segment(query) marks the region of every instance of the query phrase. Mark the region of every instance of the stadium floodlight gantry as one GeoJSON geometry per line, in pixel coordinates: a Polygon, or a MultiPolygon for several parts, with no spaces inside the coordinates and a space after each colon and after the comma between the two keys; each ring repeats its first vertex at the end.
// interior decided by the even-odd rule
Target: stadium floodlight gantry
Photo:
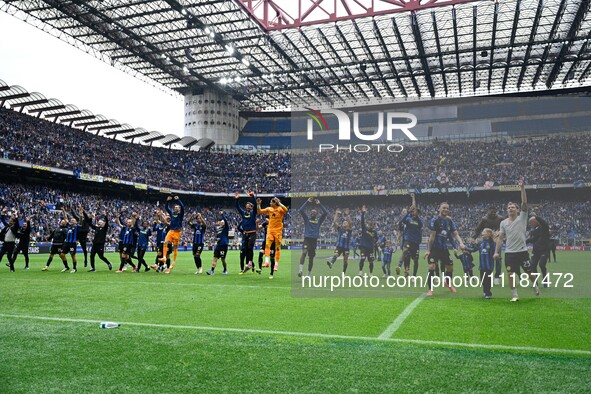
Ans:
{"type": "Polygon", "coordinates": [[[28,0],[24,1],[0,1],[0,9],[43,29],[111,64],[157,85],[184,95],[213,88],[239,100],[242,110],[287,108],[297,98],[311,105],[357,103],[386,103],[396,99],[469,96],[589,86],[591,82],[590,0],[329,0],[231,0],[189,1],[185,0],[83,1],[28,0]]]}

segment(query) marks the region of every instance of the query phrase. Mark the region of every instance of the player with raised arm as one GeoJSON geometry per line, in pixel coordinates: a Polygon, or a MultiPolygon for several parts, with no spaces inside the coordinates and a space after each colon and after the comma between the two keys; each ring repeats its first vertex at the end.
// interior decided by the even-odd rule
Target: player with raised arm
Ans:
{"type": "MultiPolygon", "coordinates": [[[[72,259],[73,269],[72,267],[71,273],[77,272],[77,260],[76,256],[78,236],[78,230],[79,228],[77,220],[73,217],[69,221],[67,228],[66,237],[63,248],[65,254],[69,253],[72,259]]],[[[64,220],[68,221],[68,215],[64,207],[62,210],[64,216],[64,220]]]]}
{"type": "Polygon", "coordinates": [[[327,261],[327,264],[331,269],[339,256],[343,255],[343,273],[346,273],[348,266],[348,259],[350,252],[350,246],[352,234],[352,228],[350,218],[344,218],[342,223],[339,224],[339,215],[341,214],[341,210],[337,208],[333,221],[333,226],[337,231],[337,235],[336,248],[332,258],[327,261]]]}
{"type": "Polygon", "coordinates": [[[535,276],[532,275],[532,269],[526,242],[526,236],[528,217],[527,197],[525,187],[525,182],[522,176],[518,182],[521,194],[521,210],[515,202],[509,202],[507,206],[508,217],[501,222],[498,240],[495,251],[494,259],[499,260],[503,241],[506,241],[505,256],[505,263],[509,278],[509,284],[512,291],[512,295],[511,302],[519,301],[516,284],[521,268],[527,273],[534,284],[534,293],[539,296],[539,288],[535,276]]]}
{"type": "Polygon", "coordinates": [[[120,247],[120,268],[115,272],[120,273],[124,271],[124,267],[128,264],[132,266],[134,271],[136,267],[132,262],[130,257],[133,249],[134,236],[135,230],[135,224],[137,220],[137,213],[133,213],[132,218],[128,218],[124,219],[125,223],[124,227],[122,222],[121,224],[121,219],[119,219],[119,224],[122,228],[120,236],[121,240],[120,247]]]}
{"type": "Polygon", "coordinates": [[[195,263],[197,270],[194,274],[202,274],[202,266],[201,253],[203,252],[205,237],[206,230],[207,226],[205,221],[201,214],[202,213],[195,213],[189,218],[188,222],[188,226],[194,230],[193,242],[192,251],[195,263]],[[196,218],[196,222],[194,221],[196,218]]]}
{"type": "Polygon", "coordinates": [[[24,222],[18,230],[17,237],[19,241],[15,248],[12,256],[13,264],[15,263],[19,252],[23,252],[22,253],[25,259],[25,265],[24,269],[27,270],[29,269],[29,258],[28,251],[30,242],[31,230],[31,218],[29,215],[24,222]]]}
{"type": "Polygon", "coordinates": [[[92,223],[92,218],[90,217],[83,211],[84,218],[88,223],[90,228],[94,229],[94,236],[91,249],[90,258],[91,269],[87,272],[96,272],[95,260],[96,254],[104,262],[106,263],[109,270],[112,270],[112,265],[104,255],[104,250],[109,228],[108,216],[105,210],[102,215],[103,215],[102,219],[99,219],[96,225],[92,223]]]}
{"type": "Polygon", "coordinates": [[[310,276],[312,271],[314,258],[316,254],[317,243],[320,236],[320,227],[325,220],[328,214],[328,212],[318,199],[308,198],[298,210],[304,221],[304,238],[302,254],[300,258],[298,274],[298,278],[302,276],[305,259],[308,257],[308,276],[310,276]],[[309,204],[314,204],[318,206],[322,212],[320,216],[318,216],[318,211],[315,207],[311,210],[309,216],[306,210],[309,204]]]}
{"type": "Polygon", "coordinates": [[[152,234],[152,230],[148,221],[143,221],[140,227],[138,223],[141,221],[138,219],[135,223],[135,229],[137,236],[137,249],[138,265],[134,272],[139,272],[142,266],[146,267],[145,268],[144,272],[150,271],[150,267],[147,264],[144,258],[146,252],[148,247],[150,238],[152,234]]]}
{"type": "Polygon", "coordinates": [[[363,276],[364,261],[367,259],[369,263],[370,276],[373,276],[374,263],[375,257],[374,252],[377,241],[377,236],[373,222],[366,223],[365,216],[367,209],[365,205],[361,209],[361,235],[359,244],[360,248],[359,276],[363,276]]]}
{"type": "Polygon", "coordinates": [[[255,193],[252,191],[248,193],[251,200],[246,203],[245,209],[242,209],[239,202],[239,193],[235,192],[236,207],[242,219],[240,226],[242,229],[242,233],[244,248],[244,253],[247,264],[246,263],[246,268],[241,266],[241,273],[246,273],[250,268],[254,272],[255,270],[253,261],[254,253],[254,247],[256,240],[257,225],[256,222],[256,214],[254,211],[255,203],[256,205],[255,193]]]}
{"type": "Polygon", "coordinates": [[[157,253],[154,265],[150,268],[152,268],[158,272],[161,272],[164,268],[165,263],[168,264],[165,258],[165,262],[160,262],[160,258],[164,256],[164,242],[166,235],[168,231],[168,226],[163,212],[159,209],[157,209],[155,215],[155,220],[153,224],[152,231],[156,233],[156,239],[155,241],[157,253]]]}
{"type": "Polygon", "coordinates": [[[181,239],[184,214],[184,205],[178,196],[169,196],[165,205],[165,208],[170,217],[170,221],[169,230],[166,236],[164,244],[163,255],[159,261],[164,263],[168,254],[169,243],[172,243],[173,247],[173,261],[169,268],[164,272],[169,273],[171,269],[175,267],[178,254],[178,247],[181,239]],[[170,203],[174,200],[173,208],[171,210],[170,203]]]}
{"type": "Polygon", "coordinates": [[[455,242],[462,251],[465,250],[465,246],[458,232],[455,224],[449,216],[449,205],[446,201],[439,205],[439,216],[430,222],[430,235],[427,250],[424,257],[428,258],[429,268],[428,280],[429,288],[427,295],[432,297],[433,293],[433,279],[437,265],[439,262],[444,276],[443,284],[454,294],[456,291],[451,282],[453,274],[453,262],[450,255],[447,244],[448,240],[455,248],[455,242]]]}
{"type": "Polygon", "coordinates": [[[63,245],[66,238],[67,232],[67,221],[63,219],[59,222],[59,227],[50,233],[46,240],[48,241],[52,240],[52,244],[50,250],[50,254],[45,267],[41,271],[48,271],[53,258],[55,254],[58,254],[61,259],[63,263],[64,267],[61,271],[62,273],[70,270],[68,264],[65,254],[63,250],[63,245]]]}
{"type": "Polygon", "coordinates": [[[90,229],[89,222],[85,219],[88,215],[84,215],[84,210],[79,206],[79,215],[74,208],[71,213],[78,223],[77,241],[78,241],[81,247],[84,257],[84,267],[87,267],[88,263],[87,256],[88,258],[87,246],[88,234],[90,229]]]}
{"type": "MultiPolygon", "coordinates": [[[[257,214],[265,214],[269,216],[269,222],[267,230],[265,245],[265,263],[269,263],[271,246],[275,243],[275,263],[272,269],[277,272],[278,268],[278,264],[280,260],[282,239],[283,235],[283,218],[289,209],[284,205],[282,204],[279,198],[275,197],[271,200],[270,207],[262,209],[261,206],[262,200],[257,197],[257,214]]],[[[270,279],[273,279],[273,273],[271,273],[270,279]]]]}
{"type": "Polygon", "coordinates": [[[227,275],[227,268],[226,257],[228,248],[229,240],[229,226],[227,218],[224,212],[220,211],[220,215],[221,219],[217,222],[216,231],[216,245],[214,250],[214,254],[213,258],[212,267],[208,272],[207,270],[207,275],[214,275],[217,264],[218,259],[221,259],[223,267],[223,271],[222,274],[227,275]]]}
{"type": "Polygon", "coordinates": [[[415,194],[411,192],[411,206],[409,212],[402,218],[401,223],[404,228],[402,232],[403,236],[403,250],[402,257],[404,264],[405,271],[404,275],[408,277],[410,269],[410,260],[412,259],[414,263],[413,268],[413,276],[417,275],[419,260],[419,250],[422,239],[422,235],[423,223],[420,217],[421,210],[417,208],[415,194]]]}
{"type": "Polygon", "coordinates": [[[8,260],[8,266],[11,272],[15,272],[14,265],[14,261],[13,256],[16,244],[16,241],[20,227],[17,215],[11,216],[7,221],[5,218],[5,214],[8,208],[4,207],[0,218],[4,226],[2,232],[3,236],[1,240],[2,242],[2,246],[0,249],[0,263],[5,254],[8,260]]]}

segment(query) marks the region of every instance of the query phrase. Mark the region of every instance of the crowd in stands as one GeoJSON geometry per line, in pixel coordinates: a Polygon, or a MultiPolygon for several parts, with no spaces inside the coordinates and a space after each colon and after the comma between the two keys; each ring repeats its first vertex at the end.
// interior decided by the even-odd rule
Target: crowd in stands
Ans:
{"type": "Polygon", "coordinates": [[[287,153],[247,154],[233,154],[179,150],[175,150],[130,143],[102,137],[57,123],[53,123],[6,109],[0,109],[0,157],[41,165],[50,166],[90,174],[157,186],[185,190],[196,190],[208,192],[233,192],[238,189],[244,189],[271,192],[284,192],[289,180],[289,157],[287,153]]]}
{"type": "Polygon", "coordinates": [[[515,139],[484,141],[445,142],[437,141],[421,145],[406,144],[401,153],[386,152],[356,153],[329,152],[248,154],[175,150],[130,143],[107,138],[5,109],[0,109],[0,157],[41,165],[52,166],[79,172],[176,189],[231,193],[237,190],[255,190],[259,192],[316,191],[369,190],[382,185],[385,189],[469,186],[482,186],[487,182],[497,184],[513,184],[525,172],[527,184],[571,184],[577,180],[591,181],[591,162],[588,150],[591,134],[569,135],[530,139],[515,139]]]}
{"type": "Polygon", "coordinates": [[[591,163],[588,147],[591,140],[591,134],[586,134],[533,139],[449,142],[437,141],[422,145],[406,145],[401,153],[390,153],[386,151],[366,153],[314,152],[292,156],[292,189],[310,191],[371,190],[382,184],[385,189],[478,186],[482,186],[489,181],[495,184],[515,184],[520,176],[525,173],[529,184],[571,184],[576,180],[591,181],[591,163]]]}

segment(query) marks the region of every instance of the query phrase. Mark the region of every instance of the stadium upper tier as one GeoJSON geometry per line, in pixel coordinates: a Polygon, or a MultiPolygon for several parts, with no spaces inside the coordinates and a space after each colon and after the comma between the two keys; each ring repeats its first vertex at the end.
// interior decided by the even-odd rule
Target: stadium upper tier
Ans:
{"type": "Polygon", "coordinates": [[[526,174],[528,184],[572,184],[576,181],[591,182],[591,162],[588,151],[591,134],[573,134],[525,139],[500,139],[488,141],[441,142],[435,141],[424,144],[408,144],[402,153],[381,152],[368,154],[314,153],[271,153],[245,154],[170,150],[112,140],[2,108],[0,112],[0,150],[4,159],[60,168],[80,174],[90,174],[181,190],[232,193],[236,190],[255,189],[260,193],[282,193],[288,191],[323,191],[368,190],[383,186],[387,189],[426,187],[484,186],[486,182],[497,184],[514,184],[520,175],[526,174]]]}

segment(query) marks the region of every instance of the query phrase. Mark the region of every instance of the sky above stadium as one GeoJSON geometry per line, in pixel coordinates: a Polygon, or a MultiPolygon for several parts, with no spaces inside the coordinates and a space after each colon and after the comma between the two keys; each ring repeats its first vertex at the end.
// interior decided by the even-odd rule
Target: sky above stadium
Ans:
{"type": "Polygon", "coordinates": [[[38,92],[48,98],[57,98],[65,104],[72,104],[81,109],[87,109],[96,115],[101,114],[110,119],[115,119],[122,123],[127,123],[134,127],[142,127],[150,131],[159,131],[164,134],[172,133],[183,137],[184,119],[184,103],[182,97],[170,95],[122,71],[118,70],[88,54],[4,12],[0,12],[0,79],[9,85],[19,85],[31,92],[38,92]]]}

